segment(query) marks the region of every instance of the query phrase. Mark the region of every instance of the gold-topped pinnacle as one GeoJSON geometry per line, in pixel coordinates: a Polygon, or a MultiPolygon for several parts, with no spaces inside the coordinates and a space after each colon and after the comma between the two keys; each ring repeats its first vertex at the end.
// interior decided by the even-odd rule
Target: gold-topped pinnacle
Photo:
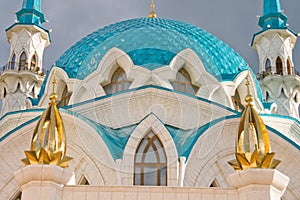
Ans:
{"type": "Polygon", "coordinates": [[[244,111],[241,118],[238,133],[238,138],[236,152],[236,159],[229,162],[229,163],[236,171],[243,170],[250,168],[268,168],[275,169],[281,161],[274,159],[275,153],[271,152],[271,148],[267,131],[266,127],[263,121],[252,105],[253,99],[250,90],[250,84],[251,86],[250,77],[250,69],[249,71],[246,80],[247,94],[245,100],[247,103],[244,111]],[[250,136],[253,140],[253,145],[251,146],[250,136]],[[251,147],[255,148],[251,155],[251,147]]]}
{"type": "Polygon", "coordinates": [[[253,102],[253,98],[250,91],[251,82],[250,81],[250,70],[248,70],[248,74],[246,78],[246,84],[245,84],[247,88],[247,95],[245,99],[245,100],[248,104],[248,105],[252,104],[250,103],[253,102]]]}
{"type": "Polygon", "coordinates": [[[52,92],[50,96],[50,100],[49,105],[43,113],[40,118],[35,128],[31,142],[30,151],[25,151],[26,158],[21,161],[26,165],[37,164],[45,164],[56,165],[65,168],[72,159],[71,157],[66,156],[66,136],[64,127],[63,122],[55,102],[57,98],[57,93],[56,95],[55,88],[57,83],[56,78],[56,72],[54,68],[54,75],[52,83],[53,85],[52,92]]]}
{"type": "Polygon", "coordinates": [[[157,16],[155,12],[155,5],[154,0],[152,0],[151,5],[151,10],[148,16],[148,18],[156,18],[157,16]]]}
{"type": "Polygon", "coordinates": [[[49,99],[50,97],[51,102],[50,100],[49,104],[53,103],[57,103],[55,101],[57,100],[56,87],[57,82],[56,77],[56,70],[55,68],[53,74],[52,87],[52,94],[51,92],[49,99]]]}

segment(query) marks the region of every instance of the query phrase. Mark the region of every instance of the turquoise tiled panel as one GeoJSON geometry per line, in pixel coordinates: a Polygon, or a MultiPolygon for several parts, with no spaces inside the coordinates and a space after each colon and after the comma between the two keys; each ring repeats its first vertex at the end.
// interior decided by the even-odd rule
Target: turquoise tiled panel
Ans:
{"type": "Polygon", "coordinates": [[[150,70],[156,69],[162,66],[168,65],[175,55],[184,49],[189,48],[196,52],[202,61],[207,71],[220,81],[229,79],[231,80],[240,72],[247,69],[246,63],[233,49],[211,34],[195,26],[182,22],[173,20],[156,18],[140,18],[121,22],[107,26],[92,33],[78,42],[63,54],[56,63],[57,66],[63,68],[71,78],[83,79],[95,70],[103,57],[111,48],[116,47],[122,50],[128,54],[135,64],[146,68],[150,70]]]}

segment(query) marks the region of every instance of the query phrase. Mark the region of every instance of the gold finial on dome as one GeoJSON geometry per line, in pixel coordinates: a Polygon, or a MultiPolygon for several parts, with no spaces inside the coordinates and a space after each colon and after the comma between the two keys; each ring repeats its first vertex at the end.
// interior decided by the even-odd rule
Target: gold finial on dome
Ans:
{"type": "Polygon", "coordinates": [[[66,136],[64,127],[63,122],[57,107],[56,103],[57,95],[55,90],[56,82],[56,72],[54,68],[54,77],[52,83],[53,86],[51,95],[49,105],[43,113],[40,118],[35,128],[31,142],[30,151],[25,151],[26,158],[21,161],[26,165],[35,164],[45,164],[56,165],[65,168],[72,159],[71,157],[66,156],[66,136]]]}
{"type": "Polygon", "coordinates": [[[240,122],[238,133],[238,138],[236,152],[236,160],[229,161],[229,163],[236,171],[243,170],[250,168],[268,168],[275,169],[281,161],[274,159],[275,153],[271,152],[271,148],[268,133],[266,127],[263,121],[259,115],[254,108],[252,102],[253,102],[253,98],[250,91],[250,69],[248,75],[246,79],[247,93],[245,100],[247,103],[243,112],[240,122]],[[252,146],[250,144],[250,140],[251,136],[254,142],[252,146]],[[253,152],[251,155],[251,147],[255,150],[253,152]]]}
{"type": "Polygon", "coordinates": [[[152,0],[151,5],[151,10],[148,16],[148,18],[156,18],[157,16],[154,9],[155,7],[154,0],[152,0]]]}

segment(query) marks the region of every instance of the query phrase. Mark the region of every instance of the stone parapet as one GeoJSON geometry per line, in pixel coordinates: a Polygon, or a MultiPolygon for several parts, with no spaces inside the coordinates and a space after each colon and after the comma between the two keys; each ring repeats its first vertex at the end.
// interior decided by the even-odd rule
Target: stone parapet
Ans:
{"type": "Polygon", "coordinates": [[[57,166],[49,165],[30,165],[21,169],[15,173],[15,179],[21,188],[22,194],[22,200],[41,200],[39,199],[48,200],[61,200],[64,186],[72,181],[73,173],[67,170],[57,166]]]}
{"type": "Polygon", "coordinates": [[[237,189],[241,200],[280,200],[284,193],[289,182],[289,177],[276,170],[272,169],[246,169],[248,170],[243,170],[230,175],[229,175],[228,179],[232,186],[237,189]]]}

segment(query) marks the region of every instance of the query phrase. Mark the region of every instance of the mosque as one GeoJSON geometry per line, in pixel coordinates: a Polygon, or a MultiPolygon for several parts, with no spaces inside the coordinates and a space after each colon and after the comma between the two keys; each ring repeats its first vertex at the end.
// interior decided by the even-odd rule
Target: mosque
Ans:
{"type": "Polygon", "coordinates": [[[193,25],[179,21],[157,17],[152,0],[150,14],[146,17],[123,21],[101,28],[83,38],[63,53],[47,73],[43,66],[43,50],[50,45],[50,32],[42,26],[45,18],[41,8],[41,0],[23,0],[22,8],[16,13],[17,21],[5,30],[11,48],[8,62],[0,73],[0,96],[3,102],[0,118],[0,199],[19,200],[36,200],[40,199],[59,200],[75,199],[80,200],[128,200],[200,199],[241,200],[263,199],[282,200],[300,199],[300,124],[299,120],[300,80],[293,61],[293,51],[298,35],[287,24],[288,17],[282,12],[280,0],[263,0],[264,8],[258,23],[262,30],[254,35],[251,45],[257,52],[259,60],[259,74],[255,74],[242,57],[229,46],[211,34],[193,25]]]}

